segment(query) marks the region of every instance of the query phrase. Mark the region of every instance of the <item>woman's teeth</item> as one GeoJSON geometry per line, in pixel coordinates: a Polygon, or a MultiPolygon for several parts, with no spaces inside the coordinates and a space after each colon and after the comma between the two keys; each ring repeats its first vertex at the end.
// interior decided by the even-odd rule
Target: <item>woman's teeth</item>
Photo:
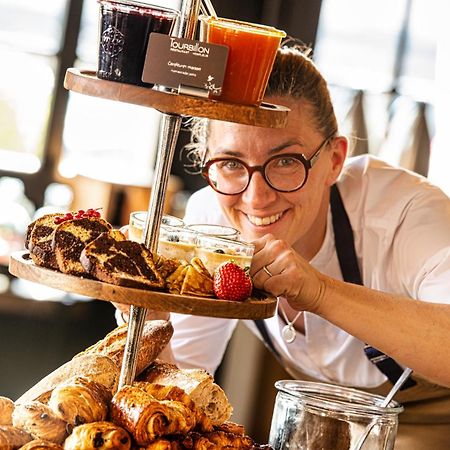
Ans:
{"type": "Polygon", "coordinates": [[[278,214],[270,216],[264,217],[259,217],[248,215],[247,216],[250,222],[255,225],[259,226],[264,225],[268,225],[272,224],[281,218],[282,214],[283,213],[278,213],[278,214]]]}

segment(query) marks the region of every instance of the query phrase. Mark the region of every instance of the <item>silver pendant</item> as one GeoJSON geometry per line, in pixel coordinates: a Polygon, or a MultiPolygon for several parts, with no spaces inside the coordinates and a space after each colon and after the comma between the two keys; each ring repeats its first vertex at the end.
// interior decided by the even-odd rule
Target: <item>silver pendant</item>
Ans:
{"type": "Polygon", "coordinates": [[[285,342],[290,343],[294,342],[296,338],[296,331],[292,325],[293,324],[287,324],[289,325],[285,325],[282,329],[282,336],[285,342]]]}

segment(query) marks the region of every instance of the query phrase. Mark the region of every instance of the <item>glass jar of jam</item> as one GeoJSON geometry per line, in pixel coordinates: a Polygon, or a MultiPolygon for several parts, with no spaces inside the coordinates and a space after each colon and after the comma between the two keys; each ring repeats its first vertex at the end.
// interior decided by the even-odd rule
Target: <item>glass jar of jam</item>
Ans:
{"type": "Polygon", "coordinates": [[[145,83],[141,79],[146,56],[149,37],[152,32],[171,35],[180,12],[171,9],[128,0],[99,0],[100,7],[99,44],[98,65],[97,74],[98,78],[126,83],[151,87],[151,84],[145,83]]]}

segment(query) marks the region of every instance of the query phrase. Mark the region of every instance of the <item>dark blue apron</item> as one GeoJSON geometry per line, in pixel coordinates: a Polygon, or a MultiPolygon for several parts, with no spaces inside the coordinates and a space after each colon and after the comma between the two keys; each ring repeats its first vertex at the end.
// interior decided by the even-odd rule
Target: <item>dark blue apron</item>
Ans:
{"type": "MultiPolygon", "coordinates": [[[[344,281],[355,284],[363,285],[362,279],[358,263],[354,244],[353,231],[338,189],[334,184],[331,189],[330,200],[333,227],[335,238],[335,245],[340,267],[344,281]]],[[[364,352],[367,357],[389,380],[393,385],[403,372],[402,367],[390,357],[369,345],[365,345],[364,352]]],[[[277,358],[281,362],[280,356],[273,343],[266,326],[264,320],[254,320],[255,323],[260,333],[265,344],[277,358]]],[[[416,382],[410,377],[404,384],[401,390],[404,390],[416,385],[416,382]]]]}

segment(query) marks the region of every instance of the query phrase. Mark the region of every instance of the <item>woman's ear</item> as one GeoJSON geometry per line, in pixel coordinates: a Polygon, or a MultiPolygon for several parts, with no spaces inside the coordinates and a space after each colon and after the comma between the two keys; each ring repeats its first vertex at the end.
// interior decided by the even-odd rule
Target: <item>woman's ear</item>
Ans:
{"type": "Polygon", "coordinates": [[[346,137],[342,136],[337,136],[330,141],[330,148],[329,150],[331,153],[330,161],[331,165],[329,175],[327,181],[328,185],[330,186],[334,184],[339,176],[341,172],[347,155],[348,149],[348,141],[346,137]]]}

